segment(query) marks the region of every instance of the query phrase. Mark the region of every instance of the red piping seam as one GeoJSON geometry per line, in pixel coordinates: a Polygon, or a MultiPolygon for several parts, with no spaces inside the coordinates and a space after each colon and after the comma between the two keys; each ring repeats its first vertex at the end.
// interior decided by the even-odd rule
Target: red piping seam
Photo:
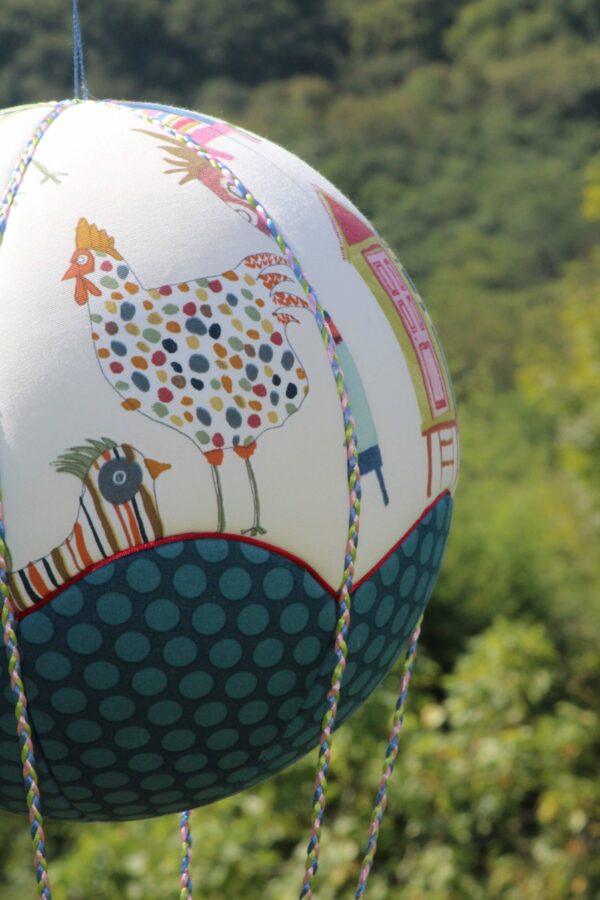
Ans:
{"type": "MultiPolygon", "coordinates": [[[[24,610],[15,611],[16,617],[19,621],[48,604],[60,594],[96,570],[117,560],[145,550],[181,541],[206,539],[221,540],[232,540],[258,547],[286,558],[310,574],[331,597],[336,601],[338,594],[313,567],[292,553],[269,543],[257,540],[244,535],[221,532],[193,532],[170,536],[142,544],[122,551],[96,563],[74,576],[34,605],[24,610]]],[[[417,527],[442,498],[450,495],[450,490],[445,490],[430,504],[402,537],[393,546],[353,587],[352,594],[380,568],[417,527]]]]}

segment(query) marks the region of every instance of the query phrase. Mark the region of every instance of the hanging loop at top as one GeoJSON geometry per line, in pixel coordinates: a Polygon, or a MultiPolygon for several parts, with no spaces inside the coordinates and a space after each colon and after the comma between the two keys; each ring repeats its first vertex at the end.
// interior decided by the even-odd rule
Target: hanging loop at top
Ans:
{"type": "Polygon", "coordinates": [[[72,16],[73,28],[73,64],[74,86],[74,95],[75,99],[89,99],[89,95],[85,75],[84,56],[78,9],[78,0],[73,0],[73,12],[72,16]]]}

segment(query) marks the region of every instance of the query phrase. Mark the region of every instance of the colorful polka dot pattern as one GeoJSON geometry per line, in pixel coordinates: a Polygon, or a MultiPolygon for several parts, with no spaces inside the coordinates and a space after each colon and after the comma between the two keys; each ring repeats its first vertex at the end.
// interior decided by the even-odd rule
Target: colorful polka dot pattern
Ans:
{"type": "Polygon", "coordinates": [[[84,252],[76,258],[88,267],[93,264],[94,293],[89,294],[90,318],[97,356],[106,378],[123,398],[124,408],[138,411],[186,433],[205,451],[252,445],[263,431],[280,425],[298,410],[309,390],[305,372],[288,341],[285,324],[290,315],[281,311],[290,306],[308,306],[305,300],[277,287],[295,287],[290,280],[294,277],[284,256],[263,252],[246,257],[237,268],[217,276],[145,290],[139,284],[127,265],[98,250],[84,252]]]}
{"type": "MultiPolygon", "coordinates": [[[[258,782],[293,762],[317,744],[334,658],[335,601],[311,575],[293,561],[254,544],[217,538],[174,542],[133,554],[101,567],[19,623],[24,678],[30,706],[45,815],[59,819],[104,820],[140,818],[207,804],[258,782]]],[[[348,664],[340,701],[339,725],[368,697],[398,657],[431,595],[443,554],[451,518],[452,499],[444,496],[388,559],[354,591],[348,664]]],[[[0,656],[0,680],[7,703],[0,719],[0,807],[24,812],[23,786],[5,660],[0,656]]]]}

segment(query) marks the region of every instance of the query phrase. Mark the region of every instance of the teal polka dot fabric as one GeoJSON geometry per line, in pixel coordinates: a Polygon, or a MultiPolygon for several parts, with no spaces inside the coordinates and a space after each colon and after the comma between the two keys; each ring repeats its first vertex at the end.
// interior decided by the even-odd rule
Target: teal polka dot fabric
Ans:
{"type": "MultiPolygon", "coordinates": [[[[148,817],[206,804],[250,786],[292,763],[318,743],[332,669],[337,604],[320,583],[299,564],[274,552],[240,540],[209,538],[164,543],[103,565],[20,622],[19,635],[45,814],[55,819],[116,820],[148,817]]],[[[342,690],[338,726],[366,699],[400,655],[434,588],[449,528],[453,501],[446,495],[353,594],[348,664],[342,690]]],[[[6,656],[0,654],[0,677],[4,698],[0,723],[0,806],[20,813],[26,810],[6,656]]]]}

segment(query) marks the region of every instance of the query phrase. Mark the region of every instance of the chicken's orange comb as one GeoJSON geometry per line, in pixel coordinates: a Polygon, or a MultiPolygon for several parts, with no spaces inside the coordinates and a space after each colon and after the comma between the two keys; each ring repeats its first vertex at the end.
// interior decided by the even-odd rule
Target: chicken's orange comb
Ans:
{"type": "Polygon", "coordinates": [[[110,237],[105,230],[99,230],[95,224],[90,225],[85,218],[81,218],[77,224],[76,233],[76,245],[77,249],[88,249],[97,250],[108,254],[117,260],[122,260],[123,258],[114,247],[114,238],[110,237]]]}

